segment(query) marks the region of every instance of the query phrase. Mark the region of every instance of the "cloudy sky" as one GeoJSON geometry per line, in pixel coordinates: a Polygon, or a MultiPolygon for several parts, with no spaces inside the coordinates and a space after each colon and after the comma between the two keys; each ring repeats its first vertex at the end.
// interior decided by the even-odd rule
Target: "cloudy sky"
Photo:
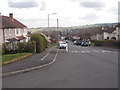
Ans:
{"type": "Polygon", "coordinates": [[[63,26],[65,27],[72,26],[76,26],[89,24],[102,23],[108,23],[117,22],[118,20],[118,4],[119,0],[2,0],[0,4],[0,11],[2,15],[8,16],[10,14],[8,13],[13,13],[15,18],[23,23],[29,27],[47,27],[48,18],[48,14],[49,14],[50,22],[50,27],[56,27],[57,17],[59,20],[59,26],[63,26]],[[55,13],[57,14],[52,14],[55,13]]]}

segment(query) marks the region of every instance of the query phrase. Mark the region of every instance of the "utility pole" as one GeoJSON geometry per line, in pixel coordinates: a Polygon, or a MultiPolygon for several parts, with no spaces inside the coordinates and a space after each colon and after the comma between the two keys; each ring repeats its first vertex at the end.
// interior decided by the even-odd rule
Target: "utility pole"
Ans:
{"type": "Polygon", "coordinates": [[[48,32],[48,37],[50,37],[49,25],[49,13],[48,15],[48,30],[49,34],[48,32]]]}
{"type": "Polygon", "coordinates": [[[57,25],[58,37],[58,42],[59,40],[60,35],[59,32],[59,19],[57,19],[57,25]]]}
{"type": "Polygon", "coordinates": [[[50,37],[50,22],[49,24],[50,20],[50,15],[54,15],[58,13],[50,13],[52,14],[48,14],[48,30],[49,34],[48,37],[50,37]]]}

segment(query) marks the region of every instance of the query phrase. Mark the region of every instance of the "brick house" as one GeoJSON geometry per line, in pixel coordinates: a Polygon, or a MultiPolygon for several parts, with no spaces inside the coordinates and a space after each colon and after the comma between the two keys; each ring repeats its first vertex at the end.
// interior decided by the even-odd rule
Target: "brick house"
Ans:
{"type": "Polygon", "coordinates": [[[11,13],[10,12],[9,17],[7,16],[0,15],[0,39],[1,37],[0,41],[0,45],[2,45],[4,43],[15,43],[19,41],[22,42],[27,42],[28,41],[30,37],[28,35],[28,30],[27,26],[26,26],[14,18],[13,19],[13,14],[11,13]]]}

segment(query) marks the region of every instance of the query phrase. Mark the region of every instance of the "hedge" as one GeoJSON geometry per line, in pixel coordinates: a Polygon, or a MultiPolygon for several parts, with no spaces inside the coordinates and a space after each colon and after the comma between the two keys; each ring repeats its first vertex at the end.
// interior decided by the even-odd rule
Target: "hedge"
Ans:
{"type": "Polygon", "coordinates": [[[120,49],[120,41],[114,40],[92,40],[92,43],[94,43],[94,46],[99,46],[112,47],[117,47],[118,48],[119,47],[120,49]]]}
{"type": "Polygon", "coordinates": [[[46,49],[47,45],[47,41],[43,35],[39,34],[32,34],[30,41],[32,41],[36,42],[36,52],[38,53],[42,52],[46,49]]]}
{"type": "Polygon", "coordinates": [[[15,47],[13,48],[11,48],[11,46],[8,45],[4,46],[3,44],[2,49],[1,51],[2,55],[7,54],[24,53],[22,52],[35,53],[35,52],[38,53],[42,52],[46,49],[47,45],[47,41],[43,35],[39,34],[32,34],[31,39],[30,38],[29,42],[24,42],[12,43],[12,47],[15,47]]]}

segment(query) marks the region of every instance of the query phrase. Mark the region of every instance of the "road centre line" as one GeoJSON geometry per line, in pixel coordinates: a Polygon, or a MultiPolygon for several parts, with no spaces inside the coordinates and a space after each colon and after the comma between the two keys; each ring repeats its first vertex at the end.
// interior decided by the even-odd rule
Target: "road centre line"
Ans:
{"type": "Polygon", "coordinates": [[[41,60],[43,60],[51,53],[49,53],[45,55],[41,60]]]}

